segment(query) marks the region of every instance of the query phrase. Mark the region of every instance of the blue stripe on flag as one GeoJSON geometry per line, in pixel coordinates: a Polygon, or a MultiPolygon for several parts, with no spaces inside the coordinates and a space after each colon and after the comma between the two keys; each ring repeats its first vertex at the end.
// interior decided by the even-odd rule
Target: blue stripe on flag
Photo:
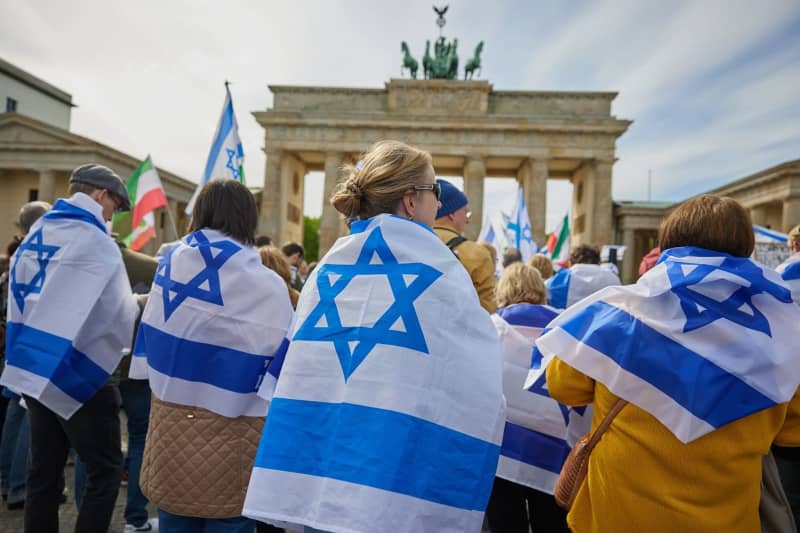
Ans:
{"type": "Polygon", "coordinates": [[[66,394],[81,403],[88,401],[106,382],[111,375],[85,355],[74,348],[69,340],[21,323],[7,322],[7,342],[8,364],[45,378],[66,394]]]}
{"type": "Polygon", "coordinates": [[[203,178],[203,183],[207,183],[210,179],[210,175],[215,165],[223,143],[233,127],[234,120],[234,116],[231,98],[229,92],[226,96],[226,101],[224,110],[220,120],[218,133],[213,142],[206,165],[203,178]]]}
{"type": "Polygon", "coordinates": [[[569,285],[571,274],[568,268],[561,268],[553,277],[548,280],[546,284],[548,291],[548,303],[552,306],[559,309],[565,309],[567,306],[569,285]]]}
{"type": "Polygon", "coordinates": [[[783,280],[788,281],[796,280],[800,279],[800,261],[795,261],[787,266],[782,273],[781,276],[783,280]]]}
{"type": "Polygon", "coordinates": [[[289,340],[285,338],[274,355],[272,360],[267,369],[267,373],[274,377],[276,380],[279,376],[290,344],[289,340]]]}
{"type": "Polygon", "coordinates": [[[570,449],[566,441],[507,421],[505,427],[501,450],[501,455],[557,474],[559,474],[570,449]]]}
{"type": "Polygon", "coordinates": [[[238,393],[249,393],[256,392],[258,384],[272,358],[271,356],[256,355],[220,346],[198,342],[174,336],[143,322],[139,326],[134,352],[138,355],[145,354],[149,366],[161,373],[171,377],[189,381],[206,383],[227,390],[238,393]]]}
{"type": "Polygon", "coordinates": [[[345,403],[337,404],[281,398],[272,401],[255,463],[256,467],[329,478],[403,494],[462,509],[483,511],[486,507],[492,487],[500,446],[413,416],[392,411],[345,403]]]}
{"type": "MultiPolygon", "coordinates": [[[[717,428],[748,415],[773,406],[775,402],[704,357],[662,334],[623,310],[601,301],[596,301],[560,327],[581,342],[604,354],[623,368],[666,394],[694,415],[717,428]]],[[[724,343],[717,346],[721,351],[726,349],[724,343]]]]}
{"type": "Polygon", "coordinates": [[[542,328],[547,326],[558,315],[555,311],[540,305],[523,303],[521,304],[514,304],[497,310],[497,314],[507,322],[512,325],[542,328]]]}
{"type": "Polygon", "coordinates": [[[90,212],[68,202],[63,199],[58,199],[52,209],[43,216],[46,219],[53,220],[64,219],[79,220],[93,225],[99,229],[104,233],[108,233],[106,227],[90,212]]]}
{"type": "Polygon", "coordinates": [[[761,226],[753,225],[754,234],[761,235],[777,242],[784,243],[788,240],[788,235],[777,232],[775,232],[761,226]]]}

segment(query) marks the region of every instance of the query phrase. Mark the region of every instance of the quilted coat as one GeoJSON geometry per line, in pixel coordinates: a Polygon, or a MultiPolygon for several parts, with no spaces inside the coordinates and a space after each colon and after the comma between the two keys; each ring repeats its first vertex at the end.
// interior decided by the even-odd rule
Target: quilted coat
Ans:
{"type": "Polygon", "coordinates": [[[141,471],[140,483],[142,491],[156,506],[170,513],[185,516],[208,518],[230,518],[240,516],[264,420],[259,417],[227,418],[204,409],[164,402],[152,395],[150,420],[141,471]]]}

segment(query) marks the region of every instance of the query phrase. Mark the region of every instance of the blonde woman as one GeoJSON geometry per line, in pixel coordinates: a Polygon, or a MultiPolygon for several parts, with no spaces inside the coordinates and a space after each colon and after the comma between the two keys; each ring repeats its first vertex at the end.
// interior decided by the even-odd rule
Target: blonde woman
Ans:
{"type": "Polygon", "coordinates": [[[491,531],[504,532],[528,531],[567,532],[566,513],[558,507],[552,494],[555,481],[570,448],[567,437],[568,429],[578,433],[587,431],[588,419],[583,417],[583,410],[571,411],[548,396],[544,382],[533,389],[534,394],[523,389],[531,360],[531,353],[536,339],[549,322],[558,316],[554,310],[544,305],[547,297],[545,285],[538,270],[528,264],[518,262],[510,265],[504,270],[497,286],[498,311],[492,317],[502,343],[504,364],[503,377],[504,391],[507,402],[507,418],[497,473],[487,513],[491,531]]]}
{"type": "Polygon", "coordinates": [[[554,275],[554,270],[551,259],[543,254],[537,253],[530,258],[527,263],[528,264],[538,270],[543,280],[547,280],[554,275]]]}
{"type": "Polygon", "coordinates": [[[291,268],[288,260],[280,249],[271,245],[263,246],[258,249],[261,260],[265,267],[273,271],[286,282],[288,293],[293,309],[296,308],[299,295],[299,291],[292,287],[291,280],[291,268]]]}
{"type": "Polygon", "coordinates": [[[245,505],[245,514],[263,521],[293,525],[294,529],[361,532],[479,532],[490,492],[499,453],[500,436],[504,421],[500,348],[497,335],[461,263],[431,230],[437,211],[439,191],[429,153],[399,142],[386,140],[371,147],[358,166],[345,167],[347,178],[330,201],[349,222],[351,234],[338,240],[309,277],[298,303],[294,334],[272,398],[245,505]]]}

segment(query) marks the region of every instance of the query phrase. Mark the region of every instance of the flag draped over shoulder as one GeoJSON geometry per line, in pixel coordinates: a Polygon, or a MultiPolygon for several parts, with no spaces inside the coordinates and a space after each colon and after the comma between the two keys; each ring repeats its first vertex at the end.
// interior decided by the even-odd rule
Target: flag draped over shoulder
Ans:
{"type": "Polygon", "coordinates": [[[35,223],[11,260],[10,283],[6,347],[7,361],[0,383],[19,393],[35,398],[61,417],[68,419],[104,385],[117,366],[124,350],[129,349],[138,307],[132,294],[119,249],[107,233],[100,206],[84,193],[78,193],[69,199],[59,199],[51,210],[35,223]]]}
{"type": "Polygon", "coordinates": [[[538,251],[538,247],[532,236],[532,231],[528,212],[522,189],[520,187],[517,197],[517,202],[511,215],[506,225],[506,232],[509,245],[519,250],[522,256],[522,260],[527,261],[534,254],[538,251]]]}
{"type": "Polygon", "coordinates": [[[131,378],[148,378],[154,394],[161,400],[203,408],[227,417],[264,416],[268,403],[257,392],[269,364],[288,344],[285,338],[293,313],[284,282],[273,272],[264,267],[255,248],[244,245],[215,230],[203,229],[188,235],[160,261],[149,298],[138,330],[131,369],[131,378]]]}
{"type": "Polygon", "coordinates": [[[776,270],[784,281],[791,289],[793,300],[800,306],[800,253],[795,253],[776,268],[776,270]]]}
{"type": "Polygon", "coordinates": [[[554,355],[604,385],[613,393],[652,414],[683,442],[690,442],[724,425],[791,399],[800,383],[800,367],[793,342],[800,319],[800,308],[792,303],[790,291],[776,272],[751,260],[693,247],[683,247],[666,250],[657,265],[631,286],[606,288],[562,313],[538,340],[526,386],[532,386],[554,355]]]}
{"type": "Polygon", "coordinates": [[[244,169],[243,165],[244,159],[243,147],[238,132],[238,125],[235,115],[230,91],[226,82],[226,96],[221,116],[216,129],[202,178],[195,192],[186,208],[186,213],[191,214],[197,196],[202,188],[213,179],[232,179],[245,183],[244,169]]]}
{"type": "Polygon", "coordinates": [[[551,309],[540,305],[521,303],[499,309],[492,317],[498,332],[503,349],[504,365],[503,376],[505,397],[507,402],[506,421],[497,473],[498,477],[552,494],[558,475],[571,448],[571,435],[581,436],[589,431],[592,413],[583,407],[572,409],[559,403],[550,397],[547,391],[544,375],[540,376],[528,392],[523,387],[530,367],[531,353],[536,339],[547,324],[557,317],[557,313],[551,309]]]}
{"type": "Polygon", "coordinates": [[[467,274],[457,259],[426,226],[390,215],[352,223],[351,235],[338,240],[309,278],[299,301],[292,338],[269,409],[242,514],[262,520],[309,526],[335,532],[479,532],[495,475],[504,420],[500,343],[489,316],[483,311],[467,274]]]}
{"type": "Polygon", "coordinates": [[[548,292],[548,304],[558,309],[564,309],[603,288],[613,285],[621,285],[619,277],[612,271],[595,264],[577,264],[567,268],[563,268],[546,281],[548,292]]]}

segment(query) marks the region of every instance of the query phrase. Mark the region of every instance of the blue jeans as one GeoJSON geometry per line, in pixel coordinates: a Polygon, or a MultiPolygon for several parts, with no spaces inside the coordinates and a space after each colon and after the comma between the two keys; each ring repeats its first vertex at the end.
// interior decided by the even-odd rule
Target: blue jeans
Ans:
{"type": "Polygon", "coordinates": [[[172,514],[161,509],[158,509],[159,527],[159,533],[253,533],[256,523],[252,520],[244,517],[240,517],[223,519],[211,519],[192,517],[186,517],[172,514]]]}
{"type": "Polygon", "coordinates": [[[0,445],[0,490],[8,499],[8,503],[17,503],[25,500],[25,493],[27,470],[28,440],[28,419],[27,412],[19,403],[19,396],[10,399],[7,408],[0,445]]]}
{"type": "MultiPolygon", "coordinates": [[[[123,406],[127,415],[128,443],[128,455],[126,461],[128,469],[128,481],[126,505],[124,513],[126,523],[136,526],[141,526],[148,520],[147,499],[142,493],[139,484],[139,479],[149,420],[151,391],[147,380],[123,380],[119,386],[123,406]]],[[[76,503],[79,507],[85,480],[85,471],[80,459],[76,457],[75,468],[75,485],[76,503]]]]}

